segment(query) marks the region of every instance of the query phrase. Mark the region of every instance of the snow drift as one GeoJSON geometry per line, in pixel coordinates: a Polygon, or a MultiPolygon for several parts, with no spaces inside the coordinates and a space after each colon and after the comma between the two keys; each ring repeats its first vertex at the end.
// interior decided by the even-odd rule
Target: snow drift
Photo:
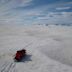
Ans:
{"type": "Polygon", "coordinates": [[[23,71],[28,72],[72,72],[72,47],[71,49],[72,45],[72,27],[52,26],[40,26],[36,25],[28,26],[14,26],[1,25],[0,28],[0,72],[25,72],[23,71]],[[25,58],[20,62],[14,62],[14,60],[13,59],[17,50],[23,49],[24,47],[27,51],[27,55],[26,58],[25,58]]]}

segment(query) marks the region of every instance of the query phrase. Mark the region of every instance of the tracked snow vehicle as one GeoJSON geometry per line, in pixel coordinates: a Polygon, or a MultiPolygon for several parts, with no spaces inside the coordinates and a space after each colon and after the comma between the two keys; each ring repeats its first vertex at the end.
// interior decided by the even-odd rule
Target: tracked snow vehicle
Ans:
{"type": "Polygon", "coordinates": [[[24,56],[25,58],[26,52],[26,50],[24,49],[17,51],[14,58],[15,61],[21,61],[24,56]]]}

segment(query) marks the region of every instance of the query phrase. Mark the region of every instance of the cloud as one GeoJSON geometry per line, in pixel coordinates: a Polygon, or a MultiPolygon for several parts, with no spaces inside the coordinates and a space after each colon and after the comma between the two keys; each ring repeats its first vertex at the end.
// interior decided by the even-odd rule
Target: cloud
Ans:
{"type": "Polygon", "coordinates": [[[60,14],[56,13],[58,14],[54,13],[52,15],[53,17],[48,19],[50,19],[50,22],[52,19],[52,22],[59,23],[72,23],[72,19],[71,21],[72,17],[72,12],[60,12],[60,14]]]}
{"type": "Polygon", "coordinates": [[[32,0],[1,0],[0,3],[0,11],[4,11],[5,13],[5,11],[10,9],[11,11],[11,9],[23,6],[24,8],[24,6],[28,6],[32,0]]]}
{"type": "Polygon", "coordinates": [[[22,7],[27,6],[31,3],[32,0],[15,0],[17,4],[17,7],[21,7],[24,6],[22,7]]]}
{"type": "Polygon", "coordinates": [[[56,10],[66,10],[72,8],[70,7],[58,7],[60,8],[56,8],[56,10]]]}
{"type": "Polygon", "coordinates": [[[28,6],[31,3],[32,0],[0,0],[0,19],[4,17],[5,20],[5,17],[7,18],[8,17],[11,16],[12,17],[12,15],[15,17],[15,15],[20,16],[16,14],[17,13],[20,12],[18,11],[18,12],[14,8],[21,7],[22,5],[23,7],[28,6]],[[6,16],[8,16],[6,17],[6,16]],[[5,17],[4,16],[5,16],[5,17]]]}
{"type": "Polygon", "coordinates": [[[69,23],[67,24],[72,23],[72,19],[71,21],[72,17],[72,12],[49,12],[46,16],[42,17],[37,17],[37,20],[39,20],[35,23],[39,22],[37,23],[46,24],[44,23],[53,24],[57,24],[58,22],[58,24],[62,23],[60,24],[65,23],[69,23]]]}

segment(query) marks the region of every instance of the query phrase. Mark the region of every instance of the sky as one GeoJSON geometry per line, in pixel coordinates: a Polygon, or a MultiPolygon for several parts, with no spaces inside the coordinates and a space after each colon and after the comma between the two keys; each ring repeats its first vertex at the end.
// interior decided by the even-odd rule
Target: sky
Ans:
{"type": "Polygon", "coordinates": [[[71,23],[72,25],[72,0],[0,0],[0,25],[1,23],[10,24],[29,24],[27,25],[32,24],[62,24],[66,23],[69,24],[71,23]]]}

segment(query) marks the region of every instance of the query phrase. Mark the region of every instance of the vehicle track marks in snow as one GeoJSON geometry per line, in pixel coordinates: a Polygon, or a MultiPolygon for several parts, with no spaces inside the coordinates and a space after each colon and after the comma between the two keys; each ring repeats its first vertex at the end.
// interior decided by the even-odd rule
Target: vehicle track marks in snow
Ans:
{"type": "Polygon", "coordinates": [[[5,68],[7,67],[8,63],[6,63],[2,65],[1,72],[4,72],[5,68]]]}
{"type": "Polygon", "coordinates": [[[13,63],[8,63],[4,64],[2,69],[1,72],[15,72],[17,71],[13,69],[15,69],[15,66],[16,64],[12,62],[13,63]]]}

